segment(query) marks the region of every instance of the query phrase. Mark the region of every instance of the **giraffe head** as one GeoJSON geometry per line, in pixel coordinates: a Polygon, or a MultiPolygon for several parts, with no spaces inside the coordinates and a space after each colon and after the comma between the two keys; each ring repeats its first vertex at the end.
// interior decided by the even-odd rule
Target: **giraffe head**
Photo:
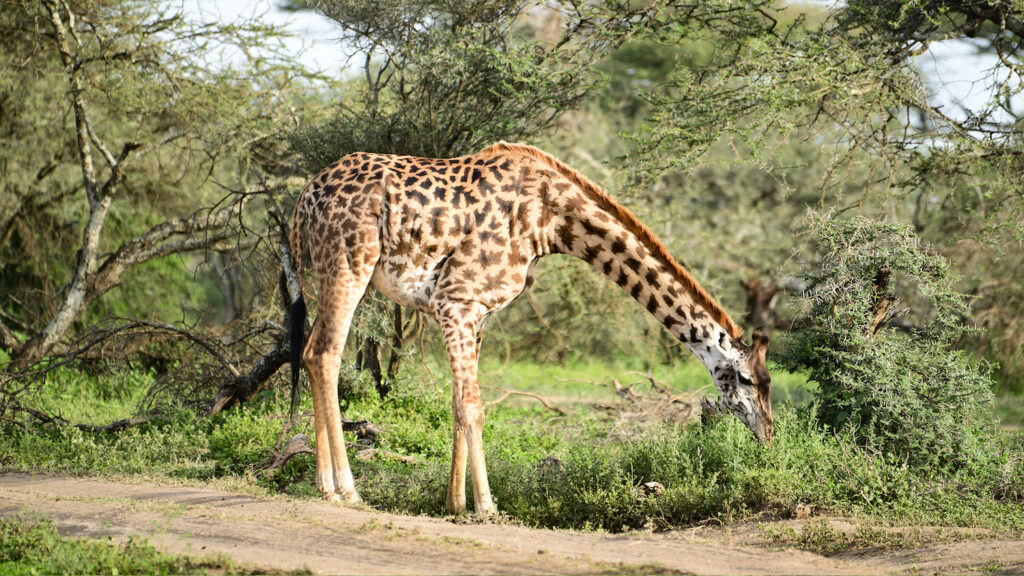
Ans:
{"type": "MultiPolygon", "coordinates": [[[[741,343],[738,347],[739,354],[729,360],[724,360],[714,372],[715,385],[720,393],[716,407],[718,412],[730,412],[742,420],[760,441],[770,443],[774,436],[773,420],[770,399],[770,375],[766,368],[766,354],[770,336],[760,328],[753,333],[752,345],[748,346],[741,343]]],[[[712,408],[711,404],[705,399],[702,403],[706,410],[712,408]]]]}

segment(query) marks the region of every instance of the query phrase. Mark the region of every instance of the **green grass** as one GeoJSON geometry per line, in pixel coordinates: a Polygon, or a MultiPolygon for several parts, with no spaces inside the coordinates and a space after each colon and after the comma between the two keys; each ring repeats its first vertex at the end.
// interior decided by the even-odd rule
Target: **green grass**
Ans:
{"type": "Polygon", "coordinates": [[[762,541],[772,547],[797,548],[828,556],[856,550],[890,551],[922,547],[935,544],[997,537],[998,533],[945,528],[876,526],[868,524],[847,525],[845,530],[827,518],[813,518],[798,527],[791,524],[775,523],[764,523],[759,525],[762,541]]]}
{"type": "MultiPolygon", "coordinates": [[[[591,403],[622,403],[606,384],[612,377],[644,394],[648,385],[630,364],[573,364],[562,368],[515,362],[504,367],[484,364],[484,386],[526,390],[561,399],[568,415],[560,417],[529,397],[489,406],[484,439],[491,487],[500,510],[515,522],[533,526],[608,530],[681,527],[711,520],[729,522],[758,517],[785,517],[799,501],[824,513],[863,516],[878,522],[983,527],[1018,533],[1024,530],[1024,449],[1020,432],[997,430],[962,458],[955,471],[940,475],[918,470],[857,448],[851,439],[820,430],[804,400],[808,391],[802,376],[773,370],[773,388],[776,398],[776,441],[771,447],[760,445],[736,418],[727,417],[708,427],[655,421],[621,422],[591,403]],[[634,488],[647,480],[660,482],[666,490],[659,498],[638,499],[634,488]]],[[[315,462],[312,456],[299,456],[271,477],[259,472],[287,419],[287,396],[284,390],[260,395],[254,402],[210,418],[183,408],[168,412],[164,418],[117,433],[92,434],[70,427],[8,425],[0,436],[0,466],[76,474],[133,475],[226,483],[257,493],[282,493],[305,498],[318,498],[313,482],[315,462]]],[[[367,461],[351,458],[358,489],[367,503],[377,509],[443,516],[451,439],[450,384],[444,372],[425,373],[415,367],[402,375],[383,402],[355,373],[344,376],[356,383],[343,403],[348,419],[369,419],[384,430],[377,448],[416,458],[414,465],[383,457],[367,461]]],[[[73,422],[103,423],[130,414],[146,376],[90,376],[70,371],[51,382],[40,400],[73,422]]],[[[655,368],[654,377],[680,395],[700,390],[703,369],[690,363],[655,368]]],[[[311,418],[305,418],[297,431],[313,435],[311,418]]],[[[485,402],[500,395],[495,389],[485,389],[485,402]]],[[[299,410],[312,413],[308,393],[299,410]]]]}
{"type": "Polygon", "coordinates": [[[999,418],[1001,426],[1007,429],[1019,431],[1024,430],[1024,396],[1001,395],[995,398],[995,414],[999,418]]]}
{"type": "MultiPolygon", "coordinates": [[[[694,360],[681,361],[671,365],[658,365],[650,367],[623,359],[612,362],[574,359],[564,365],[540,364],[529,362],[511,362],[506,365],[485,359],[480,366],[480,382],[483,387],[496,387],[530,391],[538,394],[586,402],[597,398],[606,399],[614,395],[611,379],[617,380],[624,386],[635,384],[642,388],[650,388],[645,375],[650,372],[659,384],[679,393],[697,393],[715,395],[712,380],[704,366],[694,360]]],[[[808,384],[805,375],[787,372],[769,363],[772,374],[772,397],[774,402],[799,402],[807,399],[814,384],[808,384]]]]}
{"type": "Polygon", "coordinates": [[[207,574],[208,570],[231,574],[239,572],[230,559],[216,557],[194,558],[187,556],[174,556],[161,553],[145,541],[132,539],[123,544],[86,539],[62,537],[50,522],[19,517],[0,518],[0,574],[12,576],[75,574],[153,574],[164,575],[187,574],[207,574]]]}
{"type": "Polygon", "coordinates": [[[106,423],[133,416],[137,410],[153,380],[152,372],[139,370],[129,371],[101,370],[91,373],[62,366],[48,374],[40,392],[33,400],[34,407],[49,414],[60,415],[75,422],[106,423]]]}

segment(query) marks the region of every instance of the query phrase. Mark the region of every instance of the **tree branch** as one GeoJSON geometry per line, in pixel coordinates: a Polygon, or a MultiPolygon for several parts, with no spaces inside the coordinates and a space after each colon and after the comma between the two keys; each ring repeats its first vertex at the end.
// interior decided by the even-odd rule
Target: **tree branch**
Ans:
{"type": "Polygon", "coordinates": [[[137,425],[146,423],[152,420],[154,416],[136,416],[116,421],[106,425],[78,424],[74,424],[62,417],[51,415],[35,409],[23,407],[22,410],[30,414],[45,424],[54,424],[62,426],[73,426],[83,431],[93,433],[118,432],[137,425]]]}
{"type": "Polygon", "coordinates": [[[21,349],[22,343],[5,324],[0,317],[0,347],[1,347],[9,352],[16,354],[21,349]]]}
{"type": "MultiPolygon", "coordinates": [[[[250,368],[245,374],[239,375],[222,385],[208,413],[213,414],[245,401],[253,395],[261,384],[271,377],[282,366],[290,359],[290,342],[287,331],[281,330],[278,335],[273,347],[250,368]]],[[[281,258],[281,270],[286,280],[284,289],[288,291],[289,303],[295,301],[301,294],[301,289],[289,246],[287,230],[276,211],[271,211],[270,216],[279,226],[278,247],[281,258]]]]}
{"type": "Polygon", "coordinates": [[[148,231],[121,245],[88,279],[84,304],[89,304],[117,285],[124,272],[130,267],[171,254],[218,247],[225,248],[231,246],[223,244],[228,235],[219,231],[240,214],[242,208],[248,197],[243,198],[213,213],[196,213],[188,217],[171,219],[155,226],[148,231]],[[173,236],[189,235],[175,242],[169,241],[173,236]],[[206,235],[197,235],[212,231],[220,232],[206,235]]]}
{"type": "Polygon", "coordinates": [[[540,402],[547,409],[557,413],[563,416],[567,415],[566,411],[556,406],[554,406],[547,400],[541,396],[533,393],[521,391],[504,389],[505,388],[492,388],[497,391],[504,392],[502,396],[495,400],[484,403],[484,407],[497,405],[513,395],[519,396],[523,396],[535,399],[540,402]]]}

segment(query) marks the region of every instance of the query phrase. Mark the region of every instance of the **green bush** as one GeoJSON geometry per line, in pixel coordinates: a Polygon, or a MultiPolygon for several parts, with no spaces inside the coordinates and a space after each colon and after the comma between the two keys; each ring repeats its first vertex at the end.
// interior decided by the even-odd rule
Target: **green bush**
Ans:
{"type": "Polygon", "coordinates": [[[259,463],[266,460],[280,433],[280,424],[271,417],[253,410],[233,410],[220,417],[209,435],[210,457],[217,462],[217,473],[240,473],[251,469],[259,463]]]}
{"type": "Polygon", "coordinates": [[[804,302],[811,324],[796,334],[783,359],[790,369],[806,369],[818,388],[816,395],[818,420],[834,429],[852,432],[861,446],[914,466],[947,468],[962,463],[977,452],[992,428],[990,365],[952,348],[968,329],[961,323],[969,314],[968,298],[953,288],[954,278],[946,260],[922,247],[909,224],[876,222],[862,217],[843,220],[827,215],[811,214],[811,238],[819,259],[805,275],[811,285],[804,302]],[[911,320],[902,333],[886,325],[897,316],[907,316],[911,320]],[[900,300],[889,288],[905,294],[913,307],[900,309],[900,300]]]}
{"type": "Polygon", "coordinates": [[[62,538],[51,522],[12,517],[0,519],[0,573],[10,575],[77,574],[207,574],[207,567],[218,573],[238,573],[231,561],[212,557],[200,560],[163,554],[144,541],[132,539],[123,544],[83,539],[62,538]]]}

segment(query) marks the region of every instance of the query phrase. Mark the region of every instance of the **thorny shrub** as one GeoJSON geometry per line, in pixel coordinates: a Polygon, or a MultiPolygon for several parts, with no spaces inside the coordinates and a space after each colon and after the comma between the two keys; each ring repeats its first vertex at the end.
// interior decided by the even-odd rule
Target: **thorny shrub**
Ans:
{"type": "Polygon", "coordinates": [[[969,312],[968,298],[954,289],[954,276],[947,261],[921,245],[910,225],[894,222],[876,222],[863,217],[840,219],[831,214],[810,214],[811,243],[818,259],[804,269],[810,287],[803,303],[811,323],[796,334],[784,360],[790,369],[805,369],[818,387],[816,398],[819,422],[835,429],[852,432],[861,446],[912,466],[946,468],[962,462],[978,451],[991,429],[991,365],[954,348],[955,343],[969,330],[963,323],[969,312]],[[896,317],[905,317],[900,330],[889,324],[896,317]]]}

